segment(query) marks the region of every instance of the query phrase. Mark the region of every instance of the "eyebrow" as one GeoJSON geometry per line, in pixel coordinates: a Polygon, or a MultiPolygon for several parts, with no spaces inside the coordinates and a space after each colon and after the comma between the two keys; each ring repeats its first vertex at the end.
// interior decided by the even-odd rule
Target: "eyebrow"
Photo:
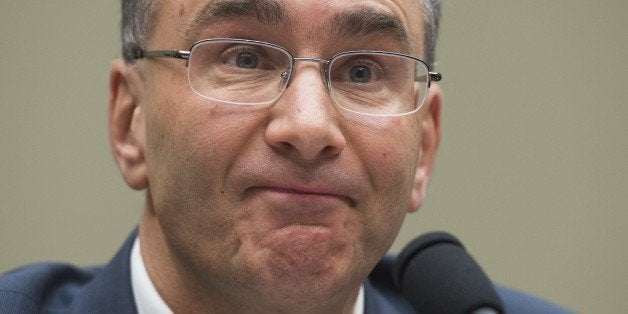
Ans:
{"type": "MultiPolygon", "coordinates": [[[[281,25],[290,31],[298,24],[285,8],[280,0],[216,0],[207,5],[196,14],[184,35],[188,43],[197,40],[198,35],[202,29],[225,20],[242,17],[255,18],[258,23],[273,26],[281,25]]],[[[348,38],[360,35],[364,36],[376,33],[388,34],[401,43],[406,50],[410,48],[409,36],[399,17],[391,13],[378,10],[368,7],[360,7],[335,14],[311,32],[321,31],[326,32],[341,38],[348,38]]]]}
{"type": "Polygon", "coordinates": [[[185,38],[190,41],[197,37],[201,30],[209,25],[215,24],[224,20],[241,17],[251,17],[256,19],[258,23],[274,26],[279,25],[285,25],[289,27],[295,23],[289,16],[286,10],[279,0],[218,0],[210,3],[197,13],[190,25],[185,33],[185,38]]]}
{"type": "Polygon", "coordinates": [[[394,14],[377,10],[369,7],[362,7],[345,12],[341,12],[334,15],[327,23],[331,28],[331,32],[341,37],[351,37],[361,35],[367,35],[375,33],[379,33],[388,34],[401,43],[405,49],[409,49],[410,45],[408,34],[400,19],[394,14]]]}

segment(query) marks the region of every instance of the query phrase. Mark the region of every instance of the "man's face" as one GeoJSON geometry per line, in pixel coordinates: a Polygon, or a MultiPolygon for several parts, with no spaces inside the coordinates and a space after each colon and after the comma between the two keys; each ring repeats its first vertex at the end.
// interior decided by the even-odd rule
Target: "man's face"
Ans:
{"type": "MultiPolygon", "coordinates": [[[[145,159],[148,193],[147,210],[159,225],[173,264],[206,289],[233,296],[253,291],[266,296],[268,300],[287,298],[290,302],[334,296],[350,288],[352,294],[393,242],[407,211],[416,209],[420,204],[435,145],[426,145],[421,131],[436,132],[428,98],[420,113],[394,117],[373,117],[347,112],[333,104],[321,78],[320,65],[316,63],[297,63],[291,85],[274,104],[258,107],[237,106],[208,100],[194,93],[188,84],[185,61],[173,59],[144,59],[136,67],[145,82],[137,97],[140,126],[138,146],[145,159]]],[[[160,1],[154,30],[147,49],[186,49],[196,41],[208,38],[244,38],[274,43],[287,48],[294,56],[329,58],[339,52],[353,50],[380,50],[402,52],[421,57],[423,45],[418,1],[389,0],[327,1],[236,1],[248,4],[235,11],[232,1],[160,1]],[[396,17],[403,29],[370,28],[363,32],[338,28],[358,7],[396,17]],[[400,31],[406,32],[407,42],[392,34],[400,31]]]]}

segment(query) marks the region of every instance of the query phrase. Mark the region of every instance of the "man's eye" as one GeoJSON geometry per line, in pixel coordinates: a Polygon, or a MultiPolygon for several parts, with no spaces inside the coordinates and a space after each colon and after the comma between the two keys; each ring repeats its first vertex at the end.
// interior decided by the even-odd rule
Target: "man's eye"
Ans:
{"type": "Polygon", "coordinates": [[[248,69],[254,69],[258,67],[259,63],[259,58],[257,54],[250,52],[239,52],[235,57],[235,63],[237,67],[248,69]]]}
{"type": "Polygon", "coordinates": [[[357,84],[371,85],[379,82],[384,76],[384,72],[385,66],[376,60],[367,58],[360,56],[355,57],[349,56],[342,56],[333,62],[330,69],[331,79],[334,82],[358,85],[357,84]]]}
{"type": "Polygon", "coordinates": [[[215,60],[225,65],[244,70],[250,70],[263,68],[268,66],[268,61],[267,54],[262,50],[257,47],[249,45],[237,45],[239,46],[230,47],[224,50],[215,60]]]}
{"type": "Polygon", "coordinates": [[[358,83],[367,83],[371,80],[371,76],[372,76],[371,70],[368,66],[362,65],[357,65],[350,68],[349,78],[351,82],[358,83]]]}

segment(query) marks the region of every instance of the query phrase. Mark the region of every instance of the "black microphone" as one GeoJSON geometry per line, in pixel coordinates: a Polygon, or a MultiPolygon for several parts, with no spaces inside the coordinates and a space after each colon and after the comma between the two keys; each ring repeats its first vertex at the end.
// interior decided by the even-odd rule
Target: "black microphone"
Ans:
{"type": "Polygon", "coordinates": [[[466,251],[462,244],[453,236],[444,232],[433,232],[418,237],[406,246],[396,259],[393,269],[394,278],[403,295],[411,304],[418,313],[449,313],[453,314],[464,313],[482,314],[489,313],[504,313],[502,302],[490,280],[475,261],[466,251]]]}

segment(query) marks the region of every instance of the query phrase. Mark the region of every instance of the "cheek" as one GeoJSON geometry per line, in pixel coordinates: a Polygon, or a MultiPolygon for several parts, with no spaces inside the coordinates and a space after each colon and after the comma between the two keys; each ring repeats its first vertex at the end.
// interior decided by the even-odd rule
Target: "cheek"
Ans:
{"type": "Polygon", "coordinates": [[[173,103],[165,102],[161,107],[179,107],[179,110],[154,110],[148,119],[152,124],[147,127],[147,160],[152,208],[173,247],[180,251],[176,254],[192,259],[203,259],[203,264],[212,264],[213,259],[228,253],[230,239],[237,212],[234,208],[235,198],[225,186],[224,179],[240,150],[245,145],[249,128],[241,122],[234,122],[232,116],[208,105],[173,103]],[[228,129],[224,125],[238,125],[228,129]]]}
{"type": "MultiPolygon", "coordinates": [[[[147,111],[146,128],[146,158],[150,192],[156,211],[162,211],[167,208],[171,209],[176,204],[188,204],[193,201],[197,201],[198,197],[190,197],[198,189],[207,189],[209,181],[213,176],[206,174],[213,169],[208,169],[214,154],[211,149],[214,145],[214,137],[206,135],[212,132],[204,129],[203,122],[211,119],[212,111],[210,107],[200,111],[198,105],[182,102],[176,102],[164,96],[162,91],[162,101],[150,103],[147,111]]],[[[195,193],[200,196],[208,193],[195,193]]],[[[181,99],[186,99],[177,95],[181,99]]]]}
{"type": "Polygon", "coordinates": [[[181,101],[177,102],[167,100],[156,104],[148,114],[147,137],[147,160],[150,190],[155,210],[163,216],[159,219],[167,218],[178,224],[181,220],[189,220],[197,226],[209,216],[216,217],[215,221],[222,220],[219,216],[227,211],[209,213],[212,209],[225,207],[222,204],[229,204],[231,195],[225,186],[225,177],[253,137],[262,115],[254,111],[239,112],[231,108],[210,103],[193,95],[176,95],[181,101]]]}
{"type": "Polygon", "coordinates": [[[351,139],[354,145],[352,145],[364,166],[377,190],[386,190],[394,186],[398,189],[406,186],[411,187],[419,156],[420,134],[417,121],[408,117],[397,117],[393,118],[383,118],[373,121],[369,124],[361,123],[356,126],[360,127],[352,130],[351,139]]]}
{"type": "Polygon", "coordinates": [[[373,249],[386,251],[393,241],[401,226],[409,204],[419,152],[420,135],[418,129],[418,123],[407,117],[382,119],[371,124],[360,123],[358,128],[354,128],[351,137],[352,147],[355,151],[354,155],[358,157],[370,180],[372,192],[365,204],[363,219],[362,223],[366,226],[364,243],[378,243],[381,247],[373,249]]]}

